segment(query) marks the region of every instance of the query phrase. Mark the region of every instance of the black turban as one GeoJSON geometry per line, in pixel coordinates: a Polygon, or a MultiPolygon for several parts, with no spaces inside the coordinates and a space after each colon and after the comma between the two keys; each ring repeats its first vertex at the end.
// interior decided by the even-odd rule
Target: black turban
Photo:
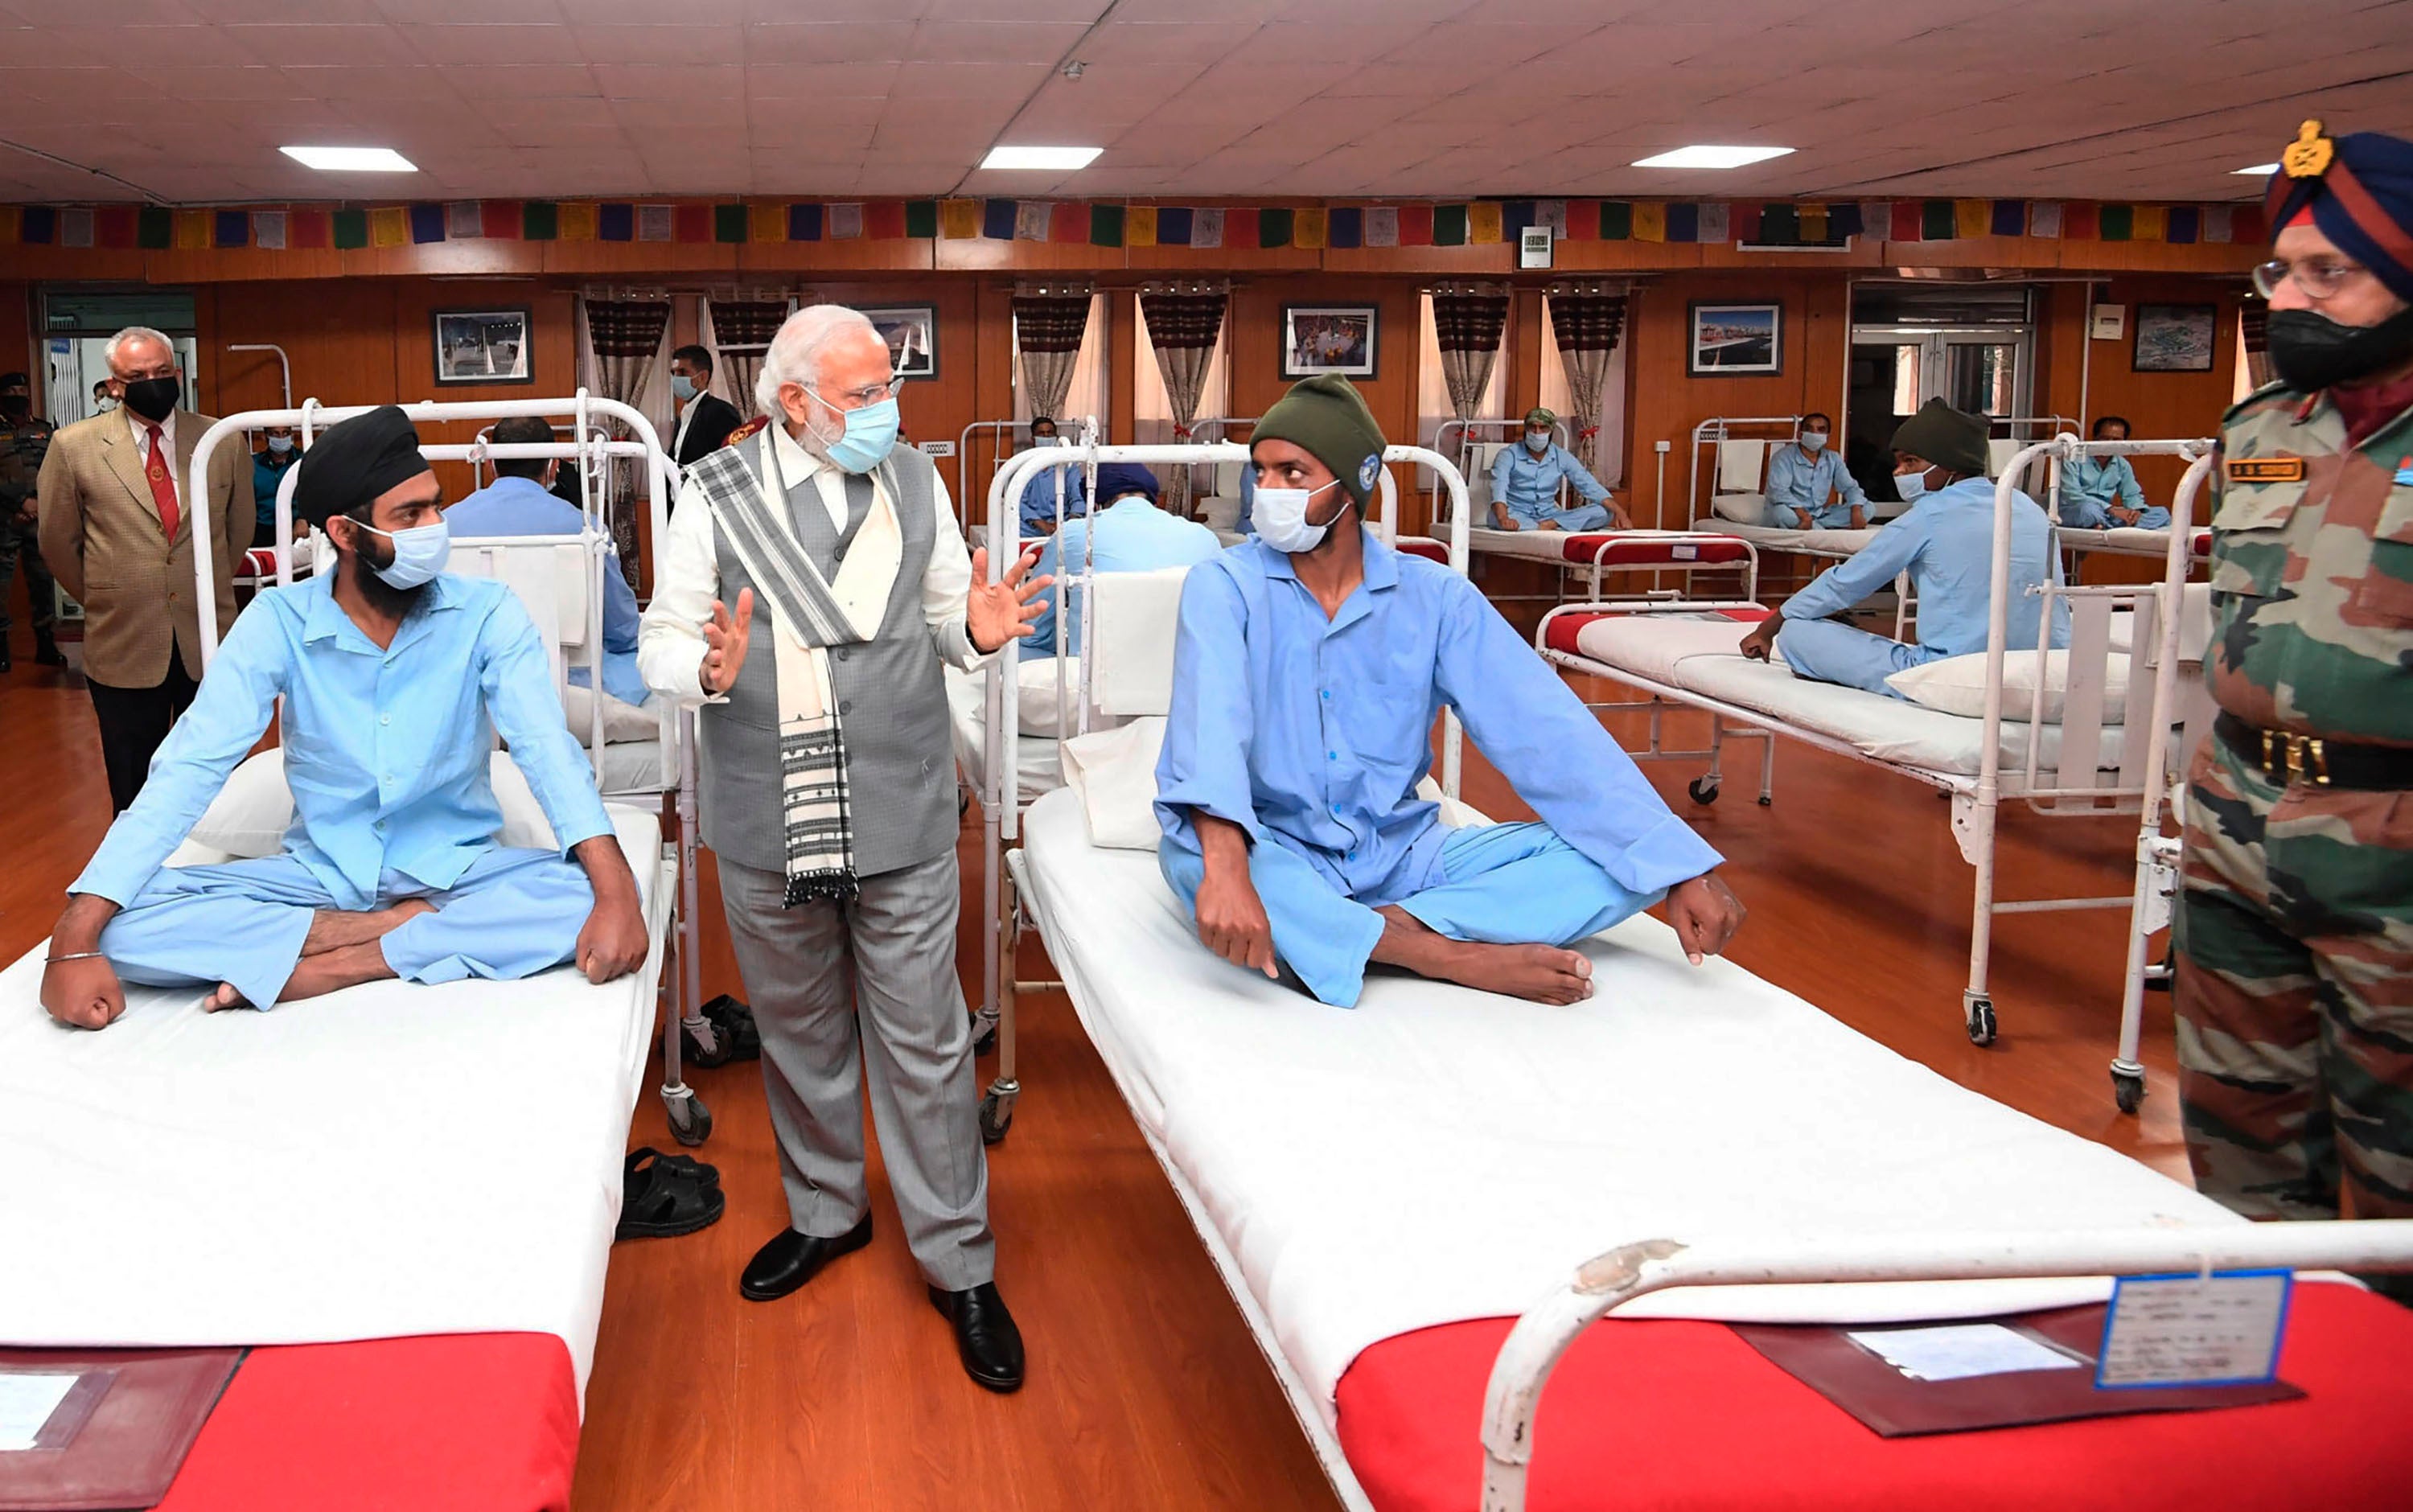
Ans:
{"type": "Polygon", "coordinates": [[[304,453],[295,484],[292,506],[297,520],[321,528],[330,518],[373,501],[387,491],[432,468],[420,451],[420,437],[402,408],[389,405],[339,422],[320,435],[304,453]]]}

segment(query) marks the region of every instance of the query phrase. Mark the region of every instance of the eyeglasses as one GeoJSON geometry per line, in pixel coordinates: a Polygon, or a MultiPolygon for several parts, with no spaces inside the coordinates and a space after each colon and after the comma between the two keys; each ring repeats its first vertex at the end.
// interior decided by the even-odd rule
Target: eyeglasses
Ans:
{"type": "Polygon", "coordinates": [[[2292,262],[2279,258],[2256,265],[2251,275],[2255,289],[2266,299],[2273,297],[2282,284],[2291,279],[2302,292],[2315,301],[2330,299],[2356,276],[2369,273],[2362,265],[2330,258],[2322,258],[2292,262]]]}
{"type": "Polygon", "coordinates": [[[830,395],[822,395],[808,386],[799,383],[798,388],[836,408],[846,409],[859,408],[879,403],[895,395],[899,389],[899,380],[893,378],[886,382],[836,393],[830,395]]]}

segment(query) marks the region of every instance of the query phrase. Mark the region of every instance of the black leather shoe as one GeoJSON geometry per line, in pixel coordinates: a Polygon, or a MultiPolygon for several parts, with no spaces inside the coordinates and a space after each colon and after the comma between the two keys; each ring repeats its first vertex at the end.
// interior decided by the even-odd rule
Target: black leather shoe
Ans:
{"type": "Polygon", "coordinates": [[[1005,1394],[1018,1389],[1024,1381],[1025,1355],[1021,1335],[993,1282],[965,1291],[948,1292],[932,1285],[927,1291],[933,1305],[953,1326],[962,1364],[972,1380],[984,1388],[1005,1394]]]}
{"type": "Polygon", "coordinates": [[[50,634],[37,631],[36,637],[36,651],[35,660],[37,664],[48,667],[62,668],[68,665],[67,660],[50,634]]]}
{"type": "Polygon", "coordinates": [[[789,1228],[763,1245],[745,1267],[740,1280],[741,1294],[749,1300],[771,1301],[798,1290],[834,1259],[865,1248],[872,1238],[872,1221],[867,1214],[851,1232],[836,1238],[808,1236],[789,1228]]]}

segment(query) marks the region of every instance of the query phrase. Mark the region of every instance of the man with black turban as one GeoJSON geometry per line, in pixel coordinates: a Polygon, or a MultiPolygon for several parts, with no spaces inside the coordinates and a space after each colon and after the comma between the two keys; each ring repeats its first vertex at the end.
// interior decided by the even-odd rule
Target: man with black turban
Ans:
{"type": "MultiPolygon", "coordinates": [[[[2413,143],[2370,132],[2331,139],[2318,122],[2305,122],[2270,182],[2266,201],[2274,254],[2253,276],[2270,303],[2267,348],[2277,379],[2228,412],[2213,484],[2213,637],[2204,671],[2220,713],[2189,774],[2175,983],[2182,1115],[2198,1189],[2258,1219],[2413,1218],[2413,143]]],[[[2405,1277],[2375,1280],[2401,1299],[2413,1299],[2405,1277]]]]}
{"type": "Polygon", "coordinates": [[[126,1012],[122,983],[210,988],[205,1007],[270,1006],[377,980],[517,979],[570,961],[598,984],[641,965],[649,942],[633,878],[555,692],[546,645],[520,602],[501,582],[449,576],[440,490],[404,411],[390,406],[334,425],[306,452],[294,493],[297,513],[326,531],[339,556],[334,569],[291,587],[266,590],[235,622],[134,805],[120,816],[80,879],[54,930],[40,998],[61,1022],[98,1030],[126,1012]],[[281,695],[282,762],[296,810],[281,854],[215,866],[163,867],[265,729],[281,695]],[[497,732],[542,807],[558,844],[550,850],[504,846],[488,757],[497,732]]]}

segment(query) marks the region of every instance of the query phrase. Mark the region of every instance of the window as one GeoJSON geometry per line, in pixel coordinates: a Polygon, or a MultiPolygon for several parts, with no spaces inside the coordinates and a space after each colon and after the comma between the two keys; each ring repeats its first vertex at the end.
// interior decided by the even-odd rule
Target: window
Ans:
{"type": "MultiPolygon", "coordinates": [[[[1134,440],[1141,444],[1165,444],[1174,441],[1172,410],[1143,309],[1135,320],[1138,350],[1135,355],[1134,440]]],[[[1229,351],[1229,313],[1227,305],[1224,332],[1220,334],[1203,379],[1195,419],[1230,418],[1229,351]]],[[[1245,437],[1210,436],[1208,439],[1239,439],[1245,437]]],[[[1137,294],[1126,296],[1137,303],[1137,294]]]]}
{"type": "MultiPolygon", "coordinates": [[[[1428,293],[1420,298],[1418,432],[1420,445],[1433,446],[1442,423],[1457,417],[1443,372],[1431,298],[1428,293]]],[[[1476,418],[1494,419],[1504,418],[1507,365],[1505,355],[1511,322],[1503,322],[1500,355],[1495,357],[1488,382],[1476,410],[1476,418]]],[[[1497,441],[1502,434],[1495,430],[1484,438],[1497,441]]]]}
{"type": "MultiPolygon", "coordinates": [[[[1106,350],[1108,337],[1105,295],[1093,294],[1081,344],[1060,414],[1055,417],[1061,422],[1058,433],[1070,439],[1076,434],[1077,422],[1084,418],[1095,417],[1103,434],[1109,422],[1110,388],[1106,350]]],[[[1014,420],[1027,422],[1032,416],[1028,397],[1022,387],[1017,336],[1015,348],[1017,358],[1010,373],[1015,399],[1014,420]]]]}

